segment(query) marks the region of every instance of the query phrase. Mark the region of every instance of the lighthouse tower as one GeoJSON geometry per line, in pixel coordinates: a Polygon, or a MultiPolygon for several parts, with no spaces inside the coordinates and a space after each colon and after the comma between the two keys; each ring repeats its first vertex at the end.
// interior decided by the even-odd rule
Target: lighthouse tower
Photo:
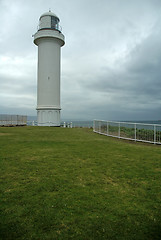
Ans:
{"type": "Polygon", "coordinates": [[[59,25],[59,18],[53,13],[50,11],[41,15],[39,21],[39,26],[37,31],[34,36],[34,42],[38,47],[38,59],[37,94],[37,118],[38,126],[60,126],[60,109],[61,111],[60,102],[60,49],[65,43],[64,39],[64,35],[61,33],[61,29],[59,25]]]}

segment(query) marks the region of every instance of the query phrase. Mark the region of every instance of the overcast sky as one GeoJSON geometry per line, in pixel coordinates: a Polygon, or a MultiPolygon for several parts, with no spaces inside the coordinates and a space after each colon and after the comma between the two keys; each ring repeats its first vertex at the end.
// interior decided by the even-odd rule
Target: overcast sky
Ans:
{"type": "Polygon", "coordinates": [[[1,25],[0,30],[0,113],[36,115],[37,61],[37,47],[33,43],[33,39],[32,35],[37,31],[37,27],[40,15],[49,10],[59,16],[66,44],[61,49],[62,56],[61,63],[61,105],[62,109],[61,113],[62,119],[77,119],[84,120],[88,119],[121,120],[157,120],[161,119],[161,0],[0,0],[0,21],[1,25]]]}

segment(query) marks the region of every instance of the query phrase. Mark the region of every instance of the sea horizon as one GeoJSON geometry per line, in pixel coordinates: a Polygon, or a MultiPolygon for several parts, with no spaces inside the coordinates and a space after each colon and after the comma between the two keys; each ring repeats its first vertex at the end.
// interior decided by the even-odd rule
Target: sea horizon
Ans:
{"type": "MultiPolygon", "coordinates": [[[[81,120],[65,119],[61,119],[61,125],[64,125],[64,121],[66,125],[71,124],[72,122],[72,126],[75,127],[92,127],[93,125],[93,120],[95,119],[91,120],[81,120]]],[[[161,120],[103,120],[104,121],[108,121],[123,122],[138,123],[153,124],[157,124],[161,125],[161,120]]],[[[35,125],[37,122],[37,116],[27,116],[27,119],[28,125],[32,125],[34,120],[35,125]]],[[[96,119],[98,120],[102,120],[103,119],[96,119]]]]}

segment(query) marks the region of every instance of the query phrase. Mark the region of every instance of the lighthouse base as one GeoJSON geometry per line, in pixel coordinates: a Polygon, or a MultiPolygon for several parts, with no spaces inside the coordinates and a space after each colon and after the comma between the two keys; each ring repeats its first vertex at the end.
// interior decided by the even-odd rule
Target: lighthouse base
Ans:
{"type": "Polygon", "coordinates": [[[60,126],[60,109],[53,109],[55,110],[51,109],[37,109],[37,122],[38,126],[60,126]]]}

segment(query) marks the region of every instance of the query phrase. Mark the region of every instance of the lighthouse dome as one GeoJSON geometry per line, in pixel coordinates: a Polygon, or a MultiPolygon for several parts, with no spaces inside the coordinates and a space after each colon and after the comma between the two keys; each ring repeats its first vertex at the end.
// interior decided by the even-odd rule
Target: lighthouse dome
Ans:
{"type": "Polygon", "coordinates": [[[54,13],[50,11],[48,12],[46,12],[40,16],[40,19],[45,16],[52,16],[57,18],[58,19],[59,19],[57,15],[54,13]]]}
{"type": "Polygon", "coordinates": [[[59,19],[56,14],[50,11],[48,12],[47,12],[41,15],[39,21],[39,30],[45,29],[49,29],[56,30],[60,32],[61,32],[61,27],[59,25],[60,20],[59,19]]]}

